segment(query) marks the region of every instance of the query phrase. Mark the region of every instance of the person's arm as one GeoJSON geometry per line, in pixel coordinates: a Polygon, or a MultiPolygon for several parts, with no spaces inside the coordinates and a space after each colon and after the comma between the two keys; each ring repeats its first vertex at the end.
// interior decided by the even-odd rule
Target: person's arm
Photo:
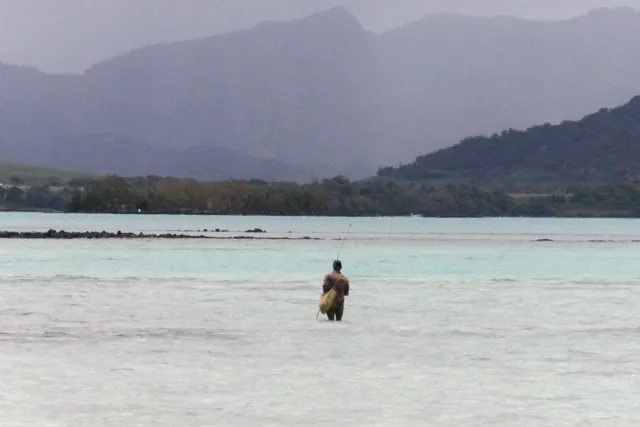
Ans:
{"type": "Polygon", "coordinates": [[[347,279],[345,275],[346,284],[345,285],[344,295],[347,296],[349,295],[349,289],[350,289],[348,277],[347,279]]]}
{"type": "Polygon", "coordinates": [[[331,282],[330,275],[328,274],[326,275],[325,276],[323,282],[323,293],[327,293],[328,292],[332,289],[333,285],[332,280],[331,282]]]}

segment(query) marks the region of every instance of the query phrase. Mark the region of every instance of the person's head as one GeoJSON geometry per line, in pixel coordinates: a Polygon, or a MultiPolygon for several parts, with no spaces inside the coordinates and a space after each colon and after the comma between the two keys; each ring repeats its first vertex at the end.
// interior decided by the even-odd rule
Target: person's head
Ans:
{"type": "Polygon", "coordinates": [[[340,260],[335,260],[333,263],[333,269],[336,271],[341,271],[342,267],[342,264],[340,260]]]}

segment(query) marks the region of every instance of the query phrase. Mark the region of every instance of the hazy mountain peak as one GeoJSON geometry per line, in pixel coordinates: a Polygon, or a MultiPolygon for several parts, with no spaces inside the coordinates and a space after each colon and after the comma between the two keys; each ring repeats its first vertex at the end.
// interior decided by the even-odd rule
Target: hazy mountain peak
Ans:
{"type": "MultiPolygon", "coordinates": [[[[192,40],[185,40],[167,43],[160,43],[142,47],[95,64],[85,71],[85,75],[94,75],[103,71],[115,62],[134,57],[146,60],[151,63],[150,57],[154,55],[167,55],[171,52],[186,52],[197,46],[206,49],[214,45],[233,44],[243,39],[246,48],[251,50],[253,46],[264,43],[275,43],[272,37],[284,37],[302,44],[304,39],[318,41],[328,38],[336,40],[361,40],[367,38],[369,34],[354,15],[345,8],[336,7],[323,11],[314,13],[304,18],[286,21],[267,21],[250,28],[192,40]]],[[[246,51],[240,50],[236,57],[247,55],[246,51]]]]}
{"type": "Polygon", "coordinates": [[[493,31],[504,27],[513,28],[524,28],[536,23],[513,15],[479,16],[475,16],[453,13],[441,13],[429,15],[400,27],[389,31],[382,35],[394,35],[410,33],[417,33],[427,31],[433,31],[444,34],[447,33],[458,33],[460,28],[474,28],[483,31],[493,31]]]}
{"type": "Polygon", "coordinates": [[[334,8],[326,11],[317,13],[299,21],[299,27],[309,36],[313,38],[324,39],[330,38],[337,41],[342,40],[348,43],[354,42],[361,43],[365,41],[370,35],[355,16],[347,10],[342,8],[334,8]]]}
{"type": "Polygon", "coordinates": [[[606,17],[610,18],[617,17],[636,16],[640,15],[640,10],[630,7],[623,6],[619,7],[607,8],[602,8],[594,9],[588,12],[585,16],[590,17],[606,17]]]}
{"type": "Polygon", "coordinates": [[[580,22],[587,28],[591,30],[600,28],[609,31],[617,32],[624,28],[632,29],[640,24],[640,11],[636,9],[628,7],[618,7],[616,8],[602,8],[593,10],[585,15],[574,20],[580,22]]]}
{"type": "Polygon", "coordinates": [[[314,34],[336,34],[365,33],[366,31],[355,15],[345,8],[337,7],[314,13],[304,18],[295,20],[282,22],[272,21],[261,24],[253,28],[253,30],[262,28],[283,29],[288,29],[292,27],[299,29],[303,29],[314,34]]]}
{"type": "Polygon", "coordinates": [[[322,21],[332,23],[342,22],[351,25],[361,25],[359,21],[354,14],[353,14],[348,10],[344,8],[339,7],[335,7],[326,10],[314,13],[303,19],[302,21],[309,21],[313,20],[318,21],[322,21]]]}
{"type": "Polygon", "coordinates": [[[594,9],[583,15],[570,19],[565,19],[558,21],[538,21],[511,15],[475,16],[457,13],[439,13],[431,14],[397,28],[388,31],[388,33],[401,32],[407,29],[430,26],[443,26],[455,24],[470,24],[481,25],[485,27],[502,24],[511,25],[527,25],[539,23],[543,24],[551,22],[565,22],[579,20],[590,20],[598,22],[605,20],[637,20],[640,16],[640,10],[630,7],[620,6],[622,7],[602,8],[594,9]]]}

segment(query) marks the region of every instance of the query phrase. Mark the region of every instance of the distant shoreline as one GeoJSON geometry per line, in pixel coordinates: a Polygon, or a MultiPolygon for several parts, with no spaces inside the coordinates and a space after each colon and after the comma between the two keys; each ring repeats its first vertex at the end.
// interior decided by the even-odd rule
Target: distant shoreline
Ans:
{"type": "Polygon", "coordinates": [[[238,217],[253,216],[278,218],[291,217],[328,218],[408,218],[437,219],[476,219],[491,218],[496,219],[519,218],[544,219],[640,219],[640,215],[629,213],[626,214],[613,212],[593,213],[586,213],[582,212],[570,214],[558,213],[554,215],[549,214],[537,215],[440,215],[436,216],[428,215],[327,215],[301,214],[266,214],[218,213],[186,212],[87,212],[80,211],[72,212],[68,212],[50,209],[33,208],[13,209],[0,208],[0,213],[49,213],[53,214],[82,215],[146,216],[158,216],[162,215],[167,216],[226,217],[238,217]]]}
{"type": "Polygon", "coordinates": [[[618,218],[631,219],[640,218],[640,181],[614,183],[566,189],[542,189],[520,192],[515,188],[491,191],[465,185],[459,186],[434,187],[412,182],[352,181],[340,176],[309,184],[251,181],[200,182],[188,179],[153,177],[123,178],[111,174],[103,179],[90,181],[82,191],[73,186],[51,191],[46,187],[33,187],[26,191],[15,187],[6,189],[0,212],[43,213],[66,213],[124,215],[232,216],[293,217],[330,218],[335,217],[364,218],[391,217],[448,218],[454,219],[483,218],[618,218]]]}

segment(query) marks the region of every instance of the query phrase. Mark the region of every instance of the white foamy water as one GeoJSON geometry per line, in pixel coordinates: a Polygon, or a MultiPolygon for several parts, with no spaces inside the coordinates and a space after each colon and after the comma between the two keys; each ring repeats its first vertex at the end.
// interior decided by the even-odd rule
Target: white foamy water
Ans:
{"type": "Polygon", "coordinates": [[[640,354],[640,276],[636,261],[640,255],[640,231],[633,220],[484,220],[368,219],[95,216],[0,214],[0,229],[33,230],[37,229],[155,231],[223,228],[238,231],[259,227],[277,235],[337,238],[353,223],[341,258],[353,286],[342,325],[315,319],[321,282],[339,248],[339,241],[115,240],[82,241],[0,240],[0,426],[335,426],[580,426],[640,426],[640,382],[637,365],[640,354]]]}

